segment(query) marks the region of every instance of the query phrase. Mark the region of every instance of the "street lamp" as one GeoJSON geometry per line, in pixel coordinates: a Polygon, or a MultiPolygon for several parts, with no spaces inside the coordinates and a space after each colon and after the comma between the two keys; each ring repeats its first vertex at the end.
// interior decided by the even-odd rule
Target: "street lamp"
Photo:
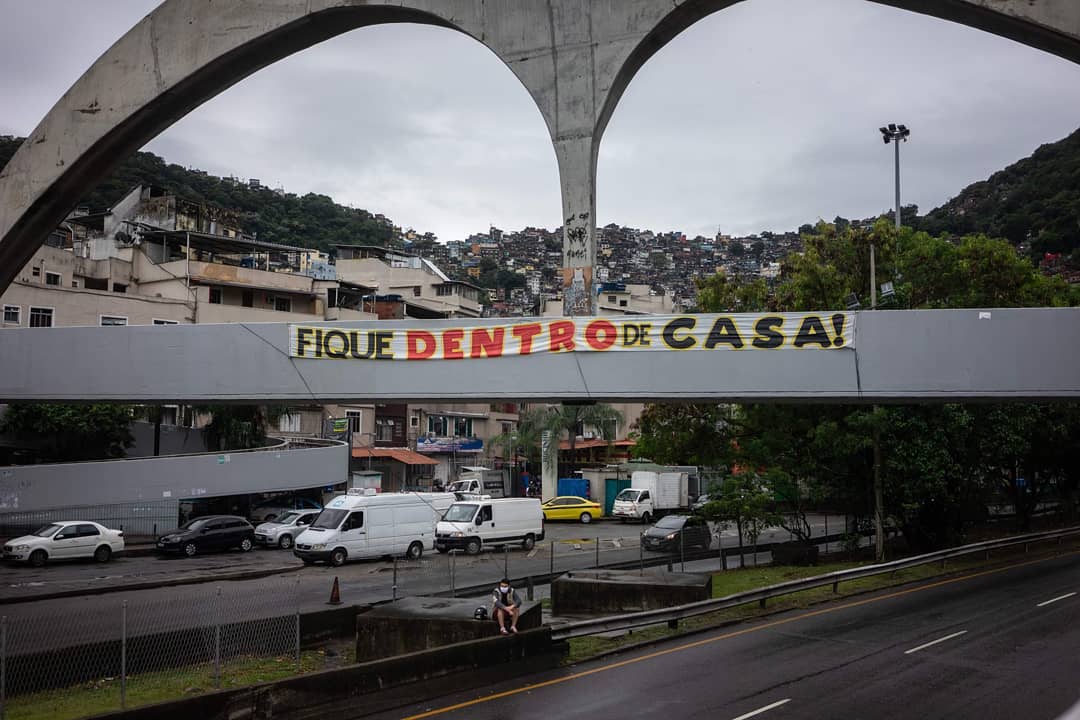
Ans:
{"type": "MultiPolygon", "coordinates": [[[[899,146],[901,141],[906,142],[911,132],[905,125],[892,123],[879,128],[885,145],[893,141],[895,148],[895,225],[897,232],[897,244],[899,240],[899,234],[901,226],[899,146]]],[[[871,309],[875,309],[877,305],[877,294],[875,256],[875,247],[871,243],[870,252],[870,273],[871,309]]]]}

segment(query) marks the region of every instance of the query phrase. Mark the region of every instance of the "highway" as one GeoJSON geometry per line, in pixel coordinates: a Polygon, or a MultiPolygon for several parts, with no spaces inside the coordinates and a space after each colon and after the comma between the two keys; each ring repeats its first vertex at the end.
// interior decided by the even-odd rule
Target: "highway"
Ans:
{"type": "Polygon", "coordinates": [[[374,720],[439,718],[447,720],[488,718],[513,720],[663,718],[723,720],[859,719],[944,718],[951,720],[1049,720],[1061,716],[1080,696],[1080,552],[896,589],[775,616],[493,686],[371,716],[374,720]]]}

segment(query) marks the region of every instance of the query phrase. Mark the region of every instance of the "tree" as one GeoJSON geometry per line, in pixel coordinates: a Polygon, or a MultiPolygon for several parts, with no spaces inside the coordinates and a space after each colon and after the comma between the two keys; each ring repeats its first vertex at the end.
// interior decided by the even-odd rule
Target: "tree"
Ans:
{"type": "Polygon", "coordinates": [[[20,433],[33,436],[42,442],[43,451],[49,460],[68,462],[122,458],[135,441],[129,429],[133,419],[132,408],[126,405],[104,404],[81,405],[37,403],[16,403],[8,406],[0,422],[0,432],[20,433]]]}
{"type": "Polygon", "coordinates": [[[741,242],[737,241],[730,242],[729,248],[731,255],[735,257],[741,257],[745,252],[745,246],[741,242]]]}
{"type": "Polygon", "coordinates": [[[737,527],[740,561],[740,567],[745,567],[744,546],[744,537],[750,542],[756,560],[757,541],[764,530],[777,524],[777,517],[772,508],[772,499],[766,485],[753,472],[745,471],[730,476],[723,482],[719,498],[706,504],[703,514],[709,519],[720,522],[733,522],[737,527]]]}
{"type": "Polygon", "coordinates": [[[662,464],[683,465],[694,465],[713,468],[728,465],[731,454],[731,439],[729,433],[730,408],[721,405],[703,404],[647,404],[632,429],[632,435],[636,441],[634,455],[662,464]]]}
{"type": "Polygon", "coordinates": [[[196,413],[210,416],[210,420],[202,429],[207,448],[211,451],[241,450],[266,446],[268,428],[276,424],[280,418],[289,414],[288,408],[281,406],[237,405],[207,405],[194,407],[196,413]]]}
{"type": "Polygon", "coordinates": [[[731,280],[724,272],[720,271],[706,278],[696,280],[698,309],[702,312],[751,312],[767,309],[768,289],[764,278],[758,278],[748,281],[731,280]]]}
{"type": "Polygon", "coordinates": [[[520,415],[518,426],[518,437],[529,439],[539,451],[544,433],[549,433],[551,439],[546,456],[540,453],[542,463],[549,468],[553,462],[557,470],[559,442],[564,432],[569,435],[570,475],[576,470],[576,439],[579,431],[586,426],[595,427],[604,439],[611,443],[614,439],[617,426],[623,419],[622,414],[609,405],[601,404],[592,405],[555,405],[530,408],[520,415]]]}

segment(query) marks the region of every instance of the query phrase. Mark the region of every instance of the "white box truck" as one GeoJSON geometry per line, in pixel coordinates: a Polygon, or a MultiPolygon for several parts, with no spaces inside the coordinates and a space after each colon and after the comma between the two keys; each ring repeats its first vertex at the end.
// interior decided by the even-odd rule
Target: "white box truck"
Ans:
{"type": "Polygon", "coordinates": [[[353,559],[403,555],[411,559],[419,559],[425,550],[434,547],[436,524],[455,499],[452,493],[410,493],[378,494],[372,489],[355,488],[328,503],[310,526],[294,539],[294,554],[308,564],[325,560],[335,567],[353,559]]]}
{"type": "Polygon", "coordinates": [[[647,524],[669,513],[688,507],[688,473],[681,472],[634,471],[631,476],[631,486],[624,489],[617,495],[613,504],[612,515],[623,520],[636,520],[647,524]]]}
{"type": "Polygon", "coordinates": [[[447,511],[443,519],[436,527],[435,547],[440,552],[447,552],[452,549],[461,549],[471,555],[476,555],[486,546],[496,546],[519,544],[526,550],[532,549],[536,541],[544,538],[543,514],[539,498],[508,498],[494,499],[486,495],[477,499],[455,502],[447,511]]]}
{"type": "Polygon", "coordinates": [[[464,466],[460,474],[459,479],[449,484],[446,491],[469,496],[467,499],[475,499],[475,496],[485,495],[494,498],[510,497],[509,478],[506,470],[494,470],[480,466],[464,466]]]}

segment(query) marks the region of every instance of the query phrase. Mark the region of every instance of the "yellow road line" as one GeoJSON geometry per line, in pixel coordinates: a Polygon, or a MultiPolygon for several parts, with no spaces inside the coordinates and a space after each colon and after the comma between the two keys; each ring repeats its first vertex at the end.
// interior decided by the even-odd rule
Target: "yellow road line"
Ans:
{"type": "Polygon", "coordinates": [[[969,580],[1080,553],[1079,550],[969,574],[865,599],[828,607],[791,617],[768,622],[628,659],[569,675],[529,685],[409,716],[402,720],[420,720],[499,699],[563,683],[626,666],[766,629],[788,624],[796,621],[899,597],[946,585],[969,580]]]}

